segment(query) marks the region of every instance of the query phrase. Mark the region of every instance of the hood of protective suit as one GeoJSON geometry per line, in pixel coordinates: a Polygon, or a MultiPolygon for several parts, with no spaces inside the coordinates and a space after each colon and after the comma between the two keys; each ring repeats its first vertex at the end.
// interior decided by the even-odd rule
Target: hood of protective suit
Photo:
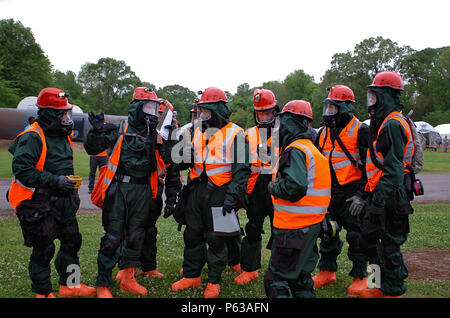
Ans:
{"type": "Polygon", "coordinates": [[[68,136],[63,130],[63,126],[61,124],[61,118],[66,110],[58,110],[50,108],[42,108],[38,110],[38,118],[37,120],[40,127],[50,136],[68,136]]]}
{"type": "Polygon", "coordinates": [[[279,137],[280,147],[286,147],[292,142],[297,139],[305,139],[311,137],[311,133],[308,128],[307,120],[302,116],[301,116],[286,112],[278,115],[280,122],[279,137]]]}
{"type": "Polygon", "coordinates": [[[225,122],[229,122],[229,118],[232,112],[225,102],[224,102],[218,101],[220,102],[208,103],[202,103],[197,106],[202,107],[210,110],[216,114],[214,115],[216,115],[225,122]]]}
{"type": "Polygon", "coordinates": [[[370,89],[376,92],[378,103],[376,107],[375,119],[374,117],[376,128],[378,129],[383,121],[387,116],[390,113],[394,111],[400,111],[404,108],[400,101],[400,91],[395,90],[388,87],[380,88],[374,87],[370,89]]]}
{"type": "Polygon", "coordinates": [[[144,100],[134,100],[130,105],[128,111],[128,122],[131,127],[138,132],[143,132],[141,131],[147,130],[147,126],[145,122],[144,115],[142,108],[145,102],[144,100]]]}

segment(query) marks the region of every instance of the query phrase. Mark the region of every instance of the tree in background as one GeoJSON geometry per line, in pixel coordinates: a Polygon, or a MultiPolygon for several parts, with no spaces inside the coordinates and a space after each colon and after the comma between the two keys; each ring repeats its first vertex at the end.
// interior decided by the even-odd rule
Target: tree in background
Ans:
{"type": "Polygon", "coordinates": [[[197,96],[195,92],[193,92],[187,88],[179,85],[169,85],[162,88],[156,90],[157,96],[161,98],[167,99],[174,107],[177,112],[177,119],[181,124],[185,124],[189,122],[190,118],[190,111],[193,105],[194,100],[197,96]]]}
{"type": "Polygon", "coordinates": [[[141,81],[124,61],[111,58],[102,58],[96,63],[87,63],[82,66],[78,76],[78,80],[83,89],[83,92],[86,96],[85,102],[91,110],[99,112],[100,111],[114,115],[127,115],[128,107],[123,106],[129,104],[135,87],[141,86],[141,81]]]}
{"type": "MultiPolygon", "coordinates": [[[[0,90],[7,98],[7,103],[16,101],[28,96],[36,96],[43,87],[47,87],[51,82],[51,64],[48,58],[44,53],[39,44],[36,43],[30,28],[24,27],[20,21],[15,22],[13,19],[0,20],[0,63],[3,67],[0,68],[0,90]],[[7,88],[11,88],[18,89],[14,92],[7,88]],[[14,97],[15,93],[18,98],[14,97]]],[[[3,105],[7,107],[17,107],[17,102],[12,105],[9,104],[3,105]]]]}
{"type": "Polygon", "coordinates": [[[416,120],[424,120],[434,126],[444,123],[450,122],[450,111],[449,107],[450,91],[450,46],[437,49],[427,48],[409,56],[401,62],[402,72],[407,76],[408,84],[405,88],[405,93],[408,97],[411,107],[414,111],[412,116],[416,120]]]}
{"type": "MultiPolygon", "coordinates": [[[[408,46],[401,46],[389,39],[385,39],[379,36],[366,39],[355,46],[353,52],[338,53],[334,54],[331,63],[331,68],[327,70],[322,78],[318,90],[314,93],[313,102],[314,105],[322,104],[322,102],[327,95],[327,87],[339,84],[347,85],[353,90],[356,99],[355,106],[357,117],[363,120],[368,118],[366,103],[366,96],[367,86],[371,84],[374,76],[379,72],[386,70],[396,71],[400,73],[405,77],[402,71],[401,62],[406,58],[417,51],[408,46]]],[[[318,116],[314,116],[316,122],[318,116]]],[[[405,105],[409,106],[406,100],[405,105]]]]}
{"type": "Polygon", "coordinates": [[[52,86],[57,87],[70,94],[69,99],[70,103],[81,107],[84,112],[89,112],[90,110],[89,106],[85,104],[83,92],[83,87],[79,84],[77,80],[77,76],[74,72],[70,71],[64,73],[58,70],[52,72],[52,86]]]}

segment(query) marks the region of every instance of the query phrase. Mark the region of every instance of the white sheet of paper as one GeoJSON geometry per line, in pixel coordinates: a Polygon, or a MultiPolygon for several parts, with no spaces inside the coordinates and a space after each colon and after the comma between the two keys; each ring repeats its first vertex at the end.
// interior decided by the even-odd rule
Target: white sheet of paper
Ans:
{"type": "Polygon", "coordinates": [[[167,106],[160,118],[156,129],[158,134],[165,140],[169,139],[169,134],[170,130],[166,128],[163,128],[167,125],[171,125],[173,116],[173,113],[167,106]]]}
{"type": "Polygon", "coordinates": [[[222,211],[222,207],[211,207],[213,220],[213,228],[215,233],[221,235],[219,234],[226,235],[236,235],[240,233],[240,225],[234,210],[230,213],[226,213],[224,217],[222,211]]]}

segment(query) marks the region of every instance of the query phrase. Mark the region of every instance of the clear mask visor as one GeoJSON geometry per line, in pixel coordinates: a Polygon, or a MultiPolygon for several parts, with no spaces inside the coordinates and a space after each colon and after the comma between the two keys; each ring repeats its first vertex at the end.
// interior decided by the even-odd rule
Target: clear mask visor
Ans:
{"type": "Polygon", "coordinates": [[[274,112],[271,108],[270,110],[260,111],[255,111],[255,115],[257,123],[262,124],[271,124],[275,119],[274,112]]]}
{"type": "Polygon", "coordinates": [[[206,108],[200,107],[198,107],[197,114],[197,119],[202,121],[206,121],[212,118],[212,114],[211,110],[206,108]]]}
{"type": "Polygon", "coordinates": [[[377,96],[375,92],[371,90],[368,90],[367,93],[367,107],[369,108],[377,104],[377,96]]]}
{"type": "Polygon", "coordinates": [[[323,116],[332,116],[337,114],[339,110],[339,107],[334,104],[328,102],[324,102],[323,105],[323,116]]]}
{"type": "Polygon", "coordinates": [[[155,101],[148,101],[144,103],[142,109],[145,114],[149,115],[158,116],[159,102],[155,101]]]}
{"type": "Polygon", "coordinates": [[[63,113],[61,117],[61,125],[66,126],[72,125],[73,124],[72,115],[72,110],[68,110],[63,113]]]}

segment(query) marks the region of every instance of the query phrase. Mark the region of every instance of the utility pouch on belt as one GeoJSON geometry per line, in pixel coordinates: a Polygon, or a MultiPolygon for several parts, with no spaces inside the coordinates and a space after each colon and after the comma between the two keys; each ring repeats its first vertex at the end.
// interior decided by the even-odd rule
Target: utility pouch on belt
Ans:
{"type": "Polygon", "coordinates": [[[178,227],[178,231],[181,231],[181,226],[186,223],[185,222],[184,214],[185,208],[187,204],[188,197],[193,185],[197,181],[188,181],[188,183],[187,184],[182,186],[181,190],[178,192],[174,209],[173,214],[173,216],[176,221],[179,225],[178,227]]]}
{"type": "Polygon", "coordinates": [[[42,197],[41,199],[24,200],[17,208],[17,214],[23,234],[24,240],[24,244],[29,247],[30,247],[34,244],[40,243],[38,241],[48,238],[50,236],[52,228],[51,224],[52,219],[48,219],[48,217],[51,213],[51,201],[42,197]]]}

